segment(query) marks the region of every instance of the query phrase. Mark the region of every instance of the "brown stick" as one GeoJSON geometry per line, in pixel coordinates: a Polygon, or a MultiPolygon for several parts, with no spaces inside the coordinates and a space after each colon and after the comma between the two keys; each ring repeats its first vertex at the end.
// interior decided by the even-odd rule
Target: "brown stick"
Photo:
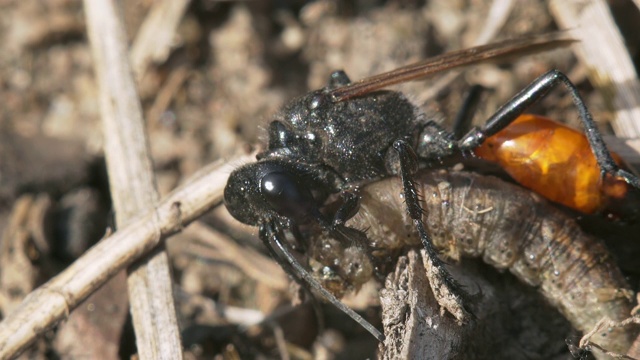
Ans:
{"type": "MultiPolygon", "coordinates": [[[[103,0],[97,1],[92,0],[84,2],[88,31],[100,93],[100,105],[111,194],[116,212],[116,221],[119,226],[126,225],[137,214],[154,207],[159,197],[156,187],[142,115],[142,111],[131,70],[125,32],[113,1],[103,0]]],[[[180,334],[177,322],[168,257],[162,245],[139,263],[129,268],[128,283],[130,306],[136,337],[138,353],[141,359],[182,359],[180,334]]]]}

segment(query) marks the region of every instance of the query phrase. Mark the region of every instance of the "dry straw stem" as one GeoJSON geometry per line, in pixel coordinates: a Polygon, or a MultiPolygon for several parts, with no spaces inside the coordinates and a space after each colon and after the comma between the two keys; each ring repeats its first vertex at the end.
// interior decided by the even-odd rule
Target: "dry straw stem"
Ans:
{"type": "Polygon", "coordinates": [[[185,225],[193,221],[214,206],[221,202],[224,186],[230,173],[238,164],[253,161],[256,154],[244,156],[224,164],[218,163],[207,166],[190,178],[186,183],[175,190],[164,199],[154,208],[137,217],[89,250],[79,259],[61,273],[28,295],[20,306],[0,323],[0,359],[12,358],[38,336],[54,326],[63,319],[88,296],[106,282],[111,277],[160,244],[162,239],[181,230],[185,225]]]}
{"type": "MultiPolygon", "coordinates": [[[[107,0],[91,0],[84,2],[89,37],[100,94],[100,106],[105,142],[105,152],[110,182],[110,188],[118,226],[124,226],[137,214],[153,209],[159,197],[156,187],[140,103],[131,70],[125,32],[114,2],[107,0]]],[[[129,268],[128,283],[130,304],[138,352],[141,359],[181,359],[182,355],[180,335],[173,298],[172,284],[168,257],[162,245],[140,262],[129,268]]]]}

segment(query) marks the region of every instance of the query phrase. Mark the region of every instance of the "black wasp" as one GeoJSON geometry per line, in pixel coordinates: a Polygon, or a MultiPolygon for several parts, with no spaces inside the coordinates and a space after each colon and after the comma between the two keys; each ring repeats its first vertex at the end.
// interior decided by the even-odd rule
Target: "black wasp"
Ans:
{"type": "Polygon", "coordinates": [[[443,128],[425,115],[399,92],[380,90],[386,87],[457,67],[565,46],[574,41],[561,34],[550,34],[541,36],[507,41],[449,53],[353,83],[343,71],[336,71],[331,75],[327,86],[291,101],[278,112],[268,128],[268,148],[257,156],[257,162],[242,166],[231,173],[224,194],[226,207],[236,219],[246,224],[259,227],[259,236],[272,255],[285,270],[299,282],[320,292],[324,297],[361,324],[379,340],[385,339],[378,330],[341,302],[321,285],[295,258],[285,238],[285,232],[291,234],[303,248],[305,243],[298,228],[313,223],[339,242],[357,244],[366,250],[367,240],[365,232],[344,225],[346,221],[358,212],[358,187],[389,176],[401,176],[407,210],[417,230],[428,257],[442,282],[449,298],[453,298],[461,307],[448,310],[461,322],[470,316],[464,308],[466,293],[448,273],[433,246],[431,238],[422,221],[422,210],[413,176],[419,168],[432,167],[459,154],[469,154],[489,137],[506,127],[556,85],[562,84],[570,91],[602,173],[622,178],[636,188],[640,188],[640,181],[633,175],[619,168],[611,158],[589,112],[575,87],[563,73],[553,70],[541,76],[507,102],[481,127],[475,127],[459,139],[443,128]],[[342,205],[330,215],[322,210],[331,194],[340,194],[343,199],[342,205]]]}

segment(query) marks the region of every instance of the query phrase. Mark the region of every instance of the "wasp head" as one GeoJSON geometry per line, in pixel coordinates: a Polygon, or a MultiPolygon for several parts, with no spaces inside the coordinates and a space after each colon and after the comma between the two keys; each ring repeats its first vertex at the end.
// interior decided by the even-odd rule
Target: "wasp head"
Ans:
{"type": "Polygon", "coordinates": [[[312,194],[309,182],[305,181],[303,171],[293,165],[281,160],[264,160],[254,163],[245,165],[232,172],[225,188],[224,195],[225,205],[233,217],[246,224],[256,226],[269,220],[292,221],[300,224],[307,222],[311,218],[317,218],[319,214],[318,205],[312,194]]]}

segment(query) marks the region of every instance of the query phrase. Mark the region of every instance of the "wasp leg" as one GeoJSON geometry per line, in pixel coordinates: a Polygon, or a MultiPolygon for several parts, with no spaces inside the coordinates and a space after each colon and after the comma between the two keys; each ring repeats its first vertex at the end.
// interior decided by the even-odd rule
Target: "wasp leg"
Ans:
{"type": "Polygon", "coordinates": [[[351,192],[344,191],[340,194],[344,202],[334,215],[333,222],[333,226],[337,226],[342,225],[348,220],[357,214],[360,206],[359,196],[351,192]]]}
{"type": "Polygon", "coordinates": [[[627,183],[640,190],[640,179],[629,172],[619,168],[614,161],[589,111],[574,84],[561,72],[557,70],[552,70],[538,78],[517,94],[488,119],[483,127],[475,127],[459,140],[457,146],[462,152],[471,151],[483,143],[485,139],[495,134],[510,124],[533,104],[545,96],[555,85],[562,84],[567,88],[572,96],[574,104],[585,129],[585,133],[603,175],[607,174],[623,178],[627,183]]]}
{"type": "Polygon", "coordinates": [[[375,261],[370,251],[365,251],[369,248],[369,240],[364,231],[359,230],[345,225],[346,221],[356,215],[360,208],[360,200],[358,195],[348,191],[344,191],[340,194],[343,199],[343,203],[334,215],[331,224],[323,226],[324,230],[328,232],[333,238],[344,243],[354,244],[361,248],[367,253],[369,259],[373,264],[375,261]]]}
{"type": "Polygon", "coordinates": [[[366,230],[357,229],[345,225],[346,221],[350,219],[357,214],[360,208],[360,197],[355,193],[347,191],[344,191],[340,194],[344,202],[334,215],[332,225],[332,230],[329,232],[335,237],[338,232],[340,238],[345,237],[350,240],[365,253],[368,260],[374,267],[378,262],[378,261],[373,254],[373,252],[381,249],[372,245],[370,239],[367,237],[366,230]]]}
{"type": "Polygon", "coordinates": [[[481,94],[487,89],[478,84],[471,86],[465,95],[462,103],[453,121],[452,132],[454,139],[458,140],[462,138],[465,133],[470,129],[473,118],[481,98],[481,94]]]}
{"type": "Polygon", "coordinates": [[[271,254],[287,273],[305,288],[314,290],[318,292],[328,301],[349,316],[373,335],[380,342],[384,342],[384,336],[380,331],[354,311],[342,303],[332,294],[328,291],[316,280],[307,271],[291,253],[287,245],[282,240],[282,233],[272,221],[261,225],[259,231],[260,238],[271,254]]]}
{"type": "Polygon", "coordinates": [[[424,211],[420,204],[420,197],[412,175],[418,170],[417,156],[411,147],[404,140],[396,140],[393,145],[394,149],[398,152],[400,165],[400,173],[403,186],[404,197],[408,212],[414,224],[417,229],[427,255],[425,265],[430,283],[435,296],[442,307],[446,309],[461,323],[467,322],[473,315],[462,305],[472,297],[462,289],[462,285],[457,282],[446,269],[444,263],[439,257],[433,245],[432,240],[422,221],[424,211]]]}
{"type": "Polygon", "coordinates": [[[345,222],[357,214],[360,207],[359,196],[354,193],[347,191],[342,191],[340,195],[343,198],[343,202],[331,219],[327,219],[318,211],[315,212],[314,218],[318,225],[332,237],[344,244],[355,244],[364,249],[368,246],[369,242],[364,232],[354,228],[345,225],[345,222]]]}

